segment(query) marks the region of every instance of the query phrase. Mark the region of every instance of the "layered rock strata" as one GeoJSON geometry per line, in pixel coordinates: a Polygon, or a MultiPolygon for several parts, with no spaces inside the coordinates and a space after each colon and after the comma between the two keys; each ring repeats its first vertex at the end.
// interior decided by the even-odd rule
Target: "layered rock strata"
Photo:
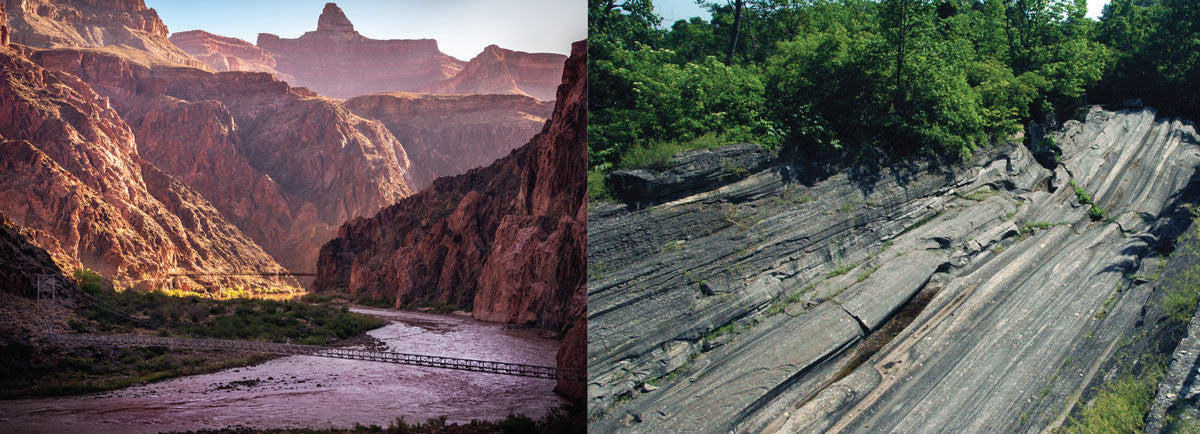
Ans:
{"type": "Polygon", "coordinates": [[[1156,250],[1191,222],[1182,204],[1197,197],[1193,181],[1200,159],[1194,127],[1178,121],[1156,119],[1153,110],[1112,112],[1096,108],[1083,123],[1071,121],[1055,136],[1062,149],[1059,165],[1041,167],[1023,146],[1011,145],[982,151],[965,167],[941,172],[921,167],[855,171],[830,177],[746,146],[682,154],[668,173],[626,172],[609,177],[617,191],[634,191],[639,207],[608,204],[594,205],[589,218],[589,315],[588,319],[589,413],[599,430],[616,432],[711,431],[1024,431],[1059,425],[1118,341],[1137,325],[1149,287],[1126,278],[1157,266],[1156,250]]]}
{"type": "MultiPolygon", "coordinates": [[[[563,366],[583,366],[583,318],[587,302],[584,294],[586,210],[586,42],[573,43],[572,56],[567,62],[551,119],[535,138],[495,163],[457,176],[438,178],[428,188],[370,217],[352,220],[341,227],[337,236],[322,248],[318,265],[317,290],[340,290],[395,300],[395,306],[425,302],[447,303],[471,309],[473,317],[488,321],[527,324],[568,331],[564,349],[558,358],[563,366]]],[[[582,388],[564,382],[558,389],[582,399],[582,388]]]]}
{"type": "Polygon", "coordinates": [[[386,93],[355,97],[344,102],[343,106],[360,116],[381,121],[397,139],[413,162],[410,174],[413,189],[421,189],[438,177],[461,174],[473,168],[488,165],[526,142],[541,130],[553,109],[553,103],[542,102],[530,97],[513,95],[437,95],[402,93],[386,93]]]}
{"type": "MultiPolygon", "coordinates": [[[[138,152],[133,132],[112,107],[110,100],[96,93],[88,84],[72,74],[43,68],[28,59],[33,53],[27,49],[0,48],[0,148],[0,211],[27,230],[33,241],[50,252],[66,268],[88,267],[123,284],[160,284],[168,273],[179,270],[200,272],[239,269],[281,270],[280,266],[198,194],[148,162],[138,152]]],[[[203,286],[214,282],[209,279],[196,279],[203,286]]]]}
{"type": "Polygon", "coordinates": [[[268,51],[276,58],[278,71],[295,77],[295,84],[311,89],[321,95],[339,98],[345,98],[372,93],[396,91],[413,91],[425,85],[453,77],[465,63],[440,51],[434,39],[406,40],[376,40],[364,37],[358,33],[340,8],[335,3],[327,3],[318,20],[318,28],[295,39],[289,39],[266,33],[258,34],[257,46],[268,51]]]}
{"type": "Polygon", "coordinates": [[[10,20],[12,42],[37,48],[74,47],[92,49],[121,54],[144,64],[182,66],[206,68],[205,64],[190,56],[168,40],[168,29],[153,9],[146,7],[143,0],[6,0],[7,10],[10,20]]]}
{"type": "Polygon", "coordinates": [[[268,52],[244,40],[212,34],[201,30],[172,33],[169,38],[172,43],[191,56],[203,62],[216,71],[233,71],[264,72],[272,74],[276,79],[295,84],[295,79],[289,75],[280,73],[275,70],[276,62],[273,56],[268,52]]]}
{"type": "Polygon", "coordinates": [[[106,97],[135,133],[138,152],[156,166],[189,185],[215,205],[230,220],[291,271],[312,271],[319,247],[332,236],[337,226],[348,219],[373,213],[411,193],[406,175],[410,163],[403,148],[382,124],[356,116],[325,98],[302,96],[265,73],[227,72],[214,73],[190,68],[149,68],[116,56],[75,50],[58,49],[35,52],[32,57],[46,68],[77,76],[106,97]]]}
{"type": "Polygon", "coordinates": [[[418,91],[443,94],[510,94],[527,95],[544,101],[553,99],[566,56],[554,53],[529,53],[505,49],[494,45],[489,45],[480,54],[473,58],[453,77],[421,87],[418,91]]]}

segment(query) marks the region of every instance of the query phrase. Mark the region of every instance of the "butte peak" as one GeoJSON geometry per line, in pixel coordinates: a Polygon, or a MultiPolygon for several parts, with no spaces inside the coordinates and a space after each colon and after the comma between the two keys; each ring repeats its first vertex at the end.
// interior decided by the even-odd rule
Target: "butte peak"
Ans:
{"type": "Polygon", "coordinates": [[[354,26],[339,7],[333,1],[325,4],[324,8],[318,20],[317,31],[337,31],[354,32],[354,26]]]}

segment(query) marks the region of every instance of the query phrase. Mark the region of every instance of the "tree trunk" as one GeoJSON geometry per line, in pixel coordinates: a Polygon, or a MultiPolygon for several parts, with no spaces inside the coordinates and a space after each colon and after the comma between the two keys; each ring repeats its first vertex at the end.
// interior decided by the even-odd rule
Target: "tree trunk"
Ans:
{"type": "Polygon", "coordinates": [[[735,11],[733,29],[731,36],[730,45],[728,52],[726,64],[728,65],[732,65],[738,41],[742,18],[742,13],[744,2],[744,0],[734,0],[735,11]]]}

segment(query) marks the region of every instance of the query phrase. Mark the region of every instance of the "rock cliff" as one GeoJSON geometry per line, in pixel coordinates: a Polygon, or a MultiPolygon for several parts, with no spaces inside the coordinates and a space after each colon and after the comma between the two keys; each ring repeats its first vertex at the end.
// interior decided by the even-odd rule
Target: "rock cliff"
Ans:
{"type": "Polygon", "coordinates": [[[0,212],[0,291],[6,292],[27,297],[36,297],[38,275],[43,274],[55,276],[62,278],[64,274],[62,270],[45,250],[30,242],[31,234],[27,231],[17,226],[0,212]]]}
{"type": "MultiPolygon", "coordinates": [[[[31,49],[0,47],[0,174],[0,211],[29,232],[31,240],[50,252],[66,268],[89,267],[123,284],[158,283],[171,271],[217,271],[235,269],[280,270],[280,266],[198,194],[144,160],[137,150],[133,132],[112,107],[110,101],[74,75],[43,68],[28,59],[31,49]]],[[[199,278],[201,285],[213,282],[199,278]]]]}
{"type": "Polygon", "coordinates": [[[358,117],[328,99],[300,95],[265,73],[231,72],[214,73],[190,68],[147,67],[114,55],[67,49],[32,52],[33,59],[46,68],[75,76],[104,95],[134,132],[138,152],[158,168],[189,185],[211,202],[220,212],[280,262],[293,271],[312,271],[319,248],[345,220],[373,213],[411,193],[406,178],[409,162],[403,148],[382,124],[358,117]]]}
{"type": "Polygon", "coordinates": [[[412,162],[411,179],[413,189],[421,189],[437,177],[461,174],[472,168],[488,165],[526,142],[541,130],[553,109],[553,104],[525,96],[513,95],[437,95],[402,93],[387,93],[359,96],[348,100],[342,105],[359,116],[381,121],[403,146],[412,162]]]}
{"type": "Polygon", "coordinates": [[[468,63],[453,77],[421,87],[418,91],[443,94],[512,94],[527,95],[544,101],[553,99],[566,56],[554,53],[529,53],[504,49],[494,45],[490,45],[468,63]]]}
{"type": "Polygon", "coordinates": [[[190,56],[168,40],[168,29],[153,9],[146,7],[143,0],[5,0],[10,22],[12,42],[28,46],[41,48],[70,47],[93,49],[116,53],[149,65],[173,65],[206,68],[205,64],[190,56]]]}
{"type": "Polygon", "coordinates": [[[273,56],[268,52],[244,40],[212,34],[201,30],[172,33],[169,38],[172,43],[191,56],[203,62],[216,71],[232,71],[265,72],[272,74],[276,79],[295,84],[295,79],[289,75],[280,73],[275,70],[276,62],[273,56]]]}
{"type": "MultiPolygon", "coordinates": [[[[572,55],[567,62],[551,119],[535,138],[487,167],[473,169],[462,175],[439,178],[421,192],[403,200],[372,217],[355,219],[340,227],[338,235],[321,249],[316,286],[318,290],[338,290],[394,299],[397,306],[423,302],[449,303],[472,310],[473,317],[484,320],[528,324],[568,331],[564,351],[584,348],[581,319],[587,307],[584,291],[586,228],[586,41],[573,44],[572,55]]],[[[560,354],[560,365],[582,366],[583,353],[560,354]]],[[[564,384],[559,390],[570,394],[572,389],[564,384]]]]}
{"type": "Polygon", "coordinates": [[[1195,176],[1200,157],[1197,134],[1190,123],[1158,118],[1152,110],[1112,112],[1093,107],[1084,122],[1070,121],[1054,137],[1060,145],[1060,157],[1043,168],[1022,145],[1005,145],[982,151],[961,168],[936,170],[922,166],[857,170],[830,176],[791,159],[745,145],[681,154],[667,172],[615,172],[608,181],[635,205],[595,204],[589,214],[588,397],[593,426],[604,432],[739,431],[796,432],[853,431],[1028,431],[1061,424],[1085,387],[1099,377],[1097,368],[1109,362],[1116,343],[1136,334],[1153,285],[1133,276],[1155,274],[1161,254],[1191,221],[1187,204],[1200,197],[1195,176]]]}
{"type": "Polygon", "coordinates": [[[267,50],[276,58],[278,71],[295,77],[295,84],[309,88],[321,95],[339,98],[345,98],[372,93],[398,91],[413,91],[425,85],[452,77],[463,67],[463,62],[439,51],[436,40],[429,39],[409,40],[376,40],[365,37],[356,32],[349,20],[335,3],[327,3],[318,20],[318,28],[295,39],[288,39],[266,33],[258,34],[257,47],[267,50]]]}

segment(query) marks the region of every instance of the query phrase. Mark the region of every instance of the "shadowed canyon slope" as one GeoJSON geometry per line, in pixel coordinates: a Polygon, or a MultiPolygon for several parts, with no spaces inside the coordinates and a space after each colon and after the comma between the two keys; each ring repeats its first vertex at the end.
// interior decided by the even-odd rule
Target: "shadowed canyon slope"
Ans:
{"type": "Polygon", "coordinates": [[[491,44],[481,53],[467,63],[458,74],[451,78],[421,87],[419,91],[423,92],[445,94],[512,94],[527,95],[545,101],[554,99],[558,80],[562,73],[563,63],[567,56],[554,53],[529,53],[504,49],[491,44]]]}
{"type": "Polygon", "coordinates": [[[280,73],[275,70],[276,62],[273,56],[269,52],[241,39],[217,35],[200,30],[172,33],[169,38],[172,43],[188,54],[203,62],[216,71],[268,72],[280,80],[295,84],[295,79],[289,75],[280,73]]]}
{"type": "Polygon", "coordinates": [[[266,33],[259,34],[257,45],[271,53],[277,59],[277,71],[293,76],[297,85],[309,88],[321,95],[344,98],[373,93],[395,91],[413,91],[425,85],[452,77],[462,68],[464,63],[440,51],[434,39],[406,40],[374,40],[360,35],[337,5],[327,2],[318,20],[318,28],[295,39],[288,39],[266,33]]]}
{"type": "Polygon", "coordinates": [[[27,297],[36,297],[37,280],[39,273],[63,278],[63,272],[46,251],[29,241],[30,237],[29,232],[13,224],[4,214],[0,212],[0,291],[8,292],[27,297]]]}
{"type": "Polygon", "coordinates": [[[1136,334],[1154,286],[1127,276],[1153,273],[1162,261],[1156,255],[1192,222],[1185,203],[1197,199],[1194,180],[1200,157],[1197,134],[1191,124],[1157,118],[1153,110],[1111,112],[1094,107],[1083,122],[1069,121],[1055,137],[1063,153],[1049,169],[1038,164],[1024,146],[1009,145],[983,151],[964,167],[940,172],[921,167],[858,171],[826,177],[748,144],[677,155],[675,168],[660,172],[614,172],[609,178],[616,191],[645,208],[596,204],[589,213],[589,414],[605,432],[737,431],[821,432],[826,431],[1028,431],[1062,423],[1084,389],[1102,377],[1116,343],[1136,334]]]}
{"type": "Polygon", "coordinates": [[[422,188],[438,177],[464,173],[473,168],[488,165],[526,142],[541,130],[552,111],[554,104],[519,95],[437,95],[402,93],[386,93],[355,97],[344,102],[343,106],[362,117],[381,121],[403,146],[413,163],[410,176],[414,190],[422,188]]]}
{"type": "Polygon", "coordinates": [[[168,40],[168,30],[154,10],[146,7],[143,0],[5,0],[10,18],[11,38],[14,43],[40,48],[71,47],[86,48],[118,53],[142,63],[154,65],[162,64],[205,68],[204,64],[178,48],[168,40]]]}
{"type": "MultiPolygon", "coordinates": [[[[541,132],[528,143],[492,164],[457,176],[439,178],[421,192],[403,200],[372,217],[355,219],[340,227],[337,236],[322,248],[318,265],[317,290],[339,289],[394,300],[396,305],[425,302],[447,303],[471,309],[475,318],[490,321],[525,324],[570,331],[559,359],[561,367],[583,368],[585,294],[584,290],[586,211],[586,41],[574,43],[565,69],[552,116],[541,132]]],[[[582,387],[560,382],[560,391],[582,398],[582,387]]]]}

